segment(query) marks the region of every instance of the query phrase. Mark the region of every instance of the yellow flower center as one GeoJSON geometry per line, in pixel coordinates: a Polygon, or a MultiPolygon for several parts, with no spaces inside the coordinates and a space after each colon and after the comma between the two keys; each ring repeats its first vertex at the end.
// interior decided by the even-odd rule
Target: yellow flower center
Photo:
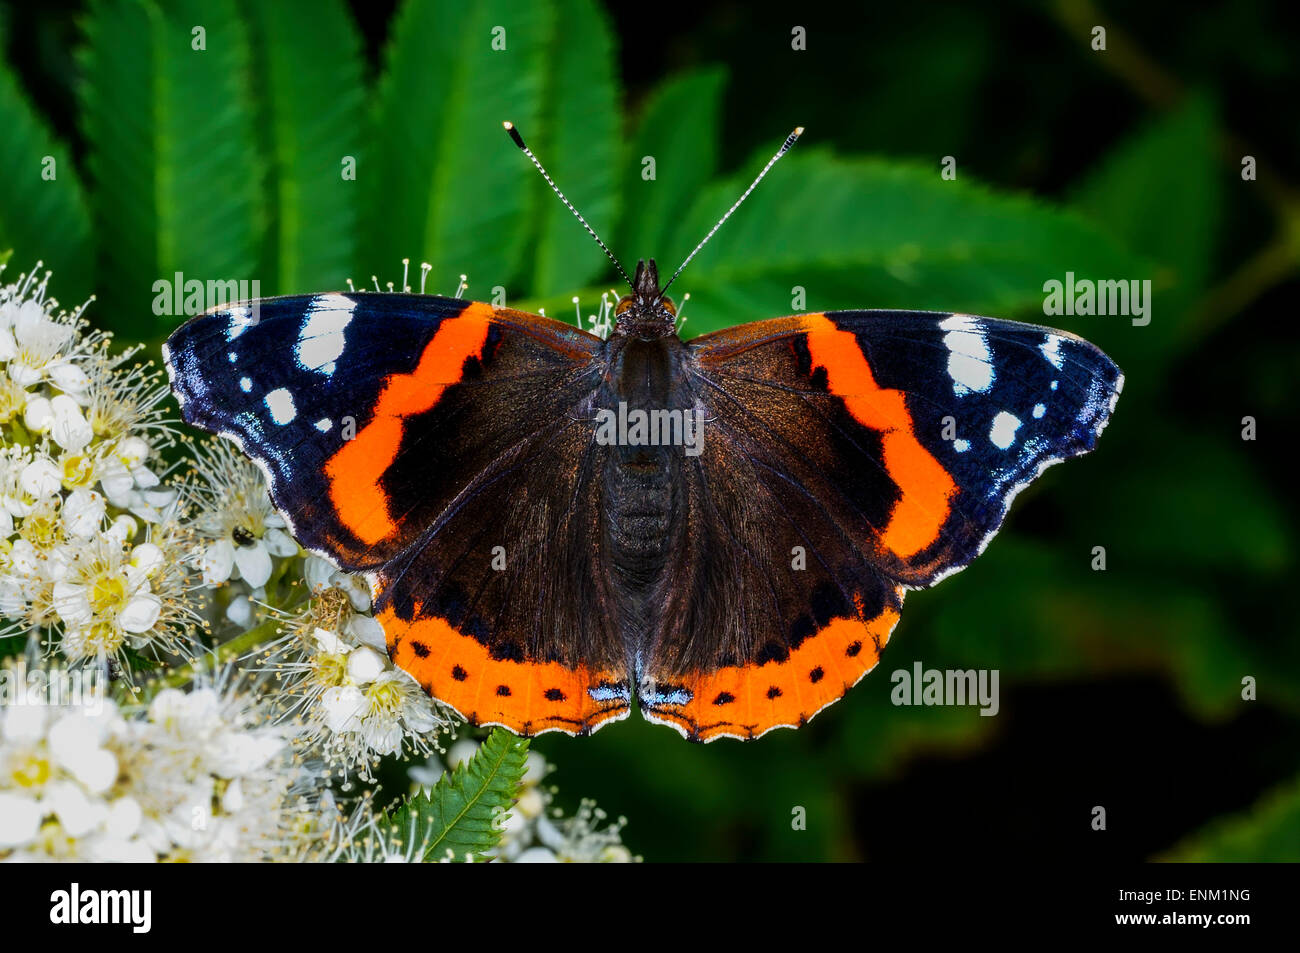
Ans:
{"type": "Polygon", "coordinates": [[[50,549],[60,541],[61,537],[58,520],[50,510],[44,509],[34,512],[24,519],[20,534],[35,548],[39,550],[50,549]]]}
{"type": "Polygon", "coordinates": [[[36,787],[44,784],[50,776],[50,765],[48,760],[33,753],[24,758],[19,760],[12,770],[11,777],[18,786],[28,788],[36,787]]]}
{"type": "Polygon", "coordinates": [[[87,454],[69,454],[63,460],[63,471],[62,482],[65,488],[73,489],[90,485],[94,478],[94,460],[87,454]]]}
{"type": "Polygon", "coordinates": [[[329,687],[343,684],[346,674],[347,656],[322,652],[314,655],[312,663],[315,679],[319,684],[329,687]]]}
{"type": "Polygon", "coordinates": [[[396,713],[400,708],[402,700],[402,693],[396,682],[390,681],[372,683],[367,693],[371,713],[390,716],[396,713]]]}
{"type": "Polygon", "coordinates": [[[96,615],[105,615],[114,614],[125,606],[128,594],[126,580],[121,574],[104,572],[90,583],[88,598],[92,609],[96,615]]]}
{"type": "Polygon", "coordinates": [[[85,640],[88,646],[95,651],[86,654],[94,654],[99,653],[110,654],[115,652],[122,646],[124,639],[124,634],[108,621],[96,621],[86,632],[85,640]]]}

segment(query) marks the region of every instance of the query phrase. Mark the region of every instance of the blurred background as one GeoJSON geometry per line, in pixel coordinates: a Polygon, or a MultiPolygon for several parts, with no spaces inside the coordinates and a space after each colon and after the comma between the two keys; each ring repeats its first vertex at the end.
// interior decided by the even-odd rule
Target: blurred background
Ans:
{"type": "Polygon", "coordinates": [[[688,293],[686,335],[789,312],[797,285],[808,307],[931,308],[998,315],[1063,326],[1103,346],[1128,376],[1114,420],[1096,453],[1050,472],[1017,500],[1004,531],[970,570],[911,598],[879,669],[807,727],[744,744],[689,745],[670,730],[630,719],[588,739],[540,738],[564,800],[586,795],[630,821],[623,838],[648,860],[1300,859],[1300,654],[1294,610],[1297,428],[1300,127],[1295,121],[1300,22],[1285,3],[970,3],[815,5],[699,1],[684,8],[562,0],[499,3],[206,0],[70,2],[0,5],[0,254],[12,250],[10,276],[43,258],[65,304],[95,293],[94,323],[154,346],[184,317],[154,313],[155,280],[258,279],[265,295],[401,280],[401,258],[432,264],[428,290],[489,298],[498,285],[513,305],[571,317],[574,293],[590,315],[616,278],[600,253],[500,131],[513,119],[558,182],[626,264],[654,255],[665,269],[682,260],[795,124],[808,133],[677,283],[688,293]],[[1067,274],[1104,279],[1151,279],[1154,298],[1148,326],[1121,316],[1043,316],[1043,283],[1067,274]],[[892,706],[890,673],[920,661],[928,668],[999,670],[1001,709],[892,706]],[[1093,830],[1094,807],[1105,807],[1106,830],[1093,830]]]}

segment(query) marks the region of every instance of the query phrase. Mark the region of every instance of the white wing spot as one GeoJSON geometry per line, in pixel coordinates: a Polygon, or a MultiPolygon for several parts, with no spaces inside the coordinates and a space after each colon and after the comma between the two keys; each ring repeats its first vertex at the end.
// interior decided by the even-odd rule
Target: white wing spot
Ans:
{"type": "Polygon", "coordinates": [[[250,392],[252,388],[252,383],[250,378],[245,376],[240,379],[239,384],[242,391],[246,393],[250,392]]]}
{"type": "Polygon", "coordinates": [[[1045,414],[1046,409],[1045,404],[1039,403],[1034,406],[1032,413],[1035,419],[1041,419],[1045,414]]]}
{"type": "Polygon", "coordinates": [[[291,392],[284,388],[279,388],[268,393],[264,399],[273,420],[276,424],[285,425],[293,421],[296,416],[296,409],[291,392]]]}
{"type": "Polygon", "coordinates": [[[315,423],[315,428],[323,433],[329,431],[332,426],[332,421],[328,418],[322,418],[315,423]]]}
{"type": "Polygon", "coordinates": [[[1015,434],[1021,424],[1020,419],[1009,413],[1004,411],[997,414],[993,420],[989,435],[991,442],[996,446],[1004,450],[1009,448],[1015,441],[1015,434]]]}
{"type": "Polygon", "coordinates": [[[1061,336],[1053,334],[1048,334],[1044,343],[1038,348],[1050,363],[1059,370],[1063,368],[1064,357],[1060,352],[1060,346],[1064,340],[1061,336]]]}
{"type": "Polygon", "coordinates": [[[954,391],[958,396],[971,392],[986,392],[992,384],[995,376],[991,356],[986,337],[977,320],[967,315],[953,315],[939,324],[940,328],[948,332],[943,339],[949,353],[947,371],[953,382],[954,391]]]}
{"type": "Polygon", "coordinates": [[[355,303],[352,299],[337,293],[316,296],[310,305],[298,337],[296,355],[298,362],[303,368],[329,375],[335,370],[335,363],[342,354],[346,345],[344,332],[351,321],[355,303]]]}
{"type": "Polygon", "coordinates": [[[230,317],[227,332],[227,340],[233,340],[238,337],[248,328],[256,324],[251,308],[245,306],[233,308],[229,311],[230,317]]]}
{"type": "Polygon", "coordinates": [[[956,452],[963,453],[969,449],[970,445],[969,441],[964,439],[958,439],[953,441],[953,447],[956,452]]]}

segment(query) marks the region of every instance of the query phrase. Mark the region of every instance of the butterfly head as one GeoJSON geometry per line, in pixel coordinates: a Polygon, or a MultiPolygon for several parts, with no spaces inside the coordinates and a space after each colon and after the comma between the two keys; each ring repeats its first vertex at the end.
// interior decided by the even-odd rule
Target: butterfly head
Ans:
{"type": "Polygon", "coordinates": [[[638,262],[631,284],[632,291],[620,299],[615,309],[616,322],[614,334],[646,339],[666,337],[676,333],[677,309],[672,300],[660,291],[657,267],[653,258],[647,262],[643,260],[638,262]]]}

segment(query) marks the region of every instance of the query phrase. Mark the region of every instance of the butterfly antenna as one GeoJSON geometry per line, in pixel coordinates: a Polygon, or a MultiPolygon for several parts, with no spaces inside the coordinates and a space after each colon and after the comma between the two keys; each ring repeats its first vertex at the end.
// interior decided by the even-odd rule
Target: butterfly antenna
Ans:
{"type": "Polygon", "coordinates": [[[563,194],[537,158],[527,146],[513,123],[506,121],[503,126],[517,146],[531,161],[563,204],[569,209],[604,252],[626,282],[631,285],[632,281],[621,264],[581,214],[563,194]]]}
{"type": "Polygon", "coordinates": [[[795,143],[804,132],[804,127],[800,126],[794,129],[779,149],[740,197],[713,227],[682,263],[660,290],[661,296],[696,255],[745,200],[776,163],[795,143]]]}

